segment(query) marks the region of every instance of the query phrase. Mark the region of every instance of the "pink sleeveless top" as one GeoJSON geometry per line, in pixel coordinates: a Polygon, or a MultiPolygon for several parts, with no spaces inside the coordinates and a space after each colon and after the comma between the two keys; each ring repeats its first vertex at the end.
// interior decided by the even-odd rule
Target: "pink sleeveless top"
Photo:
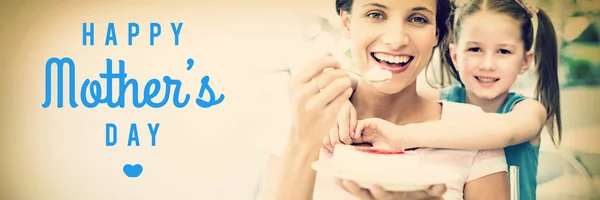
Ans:
{"type": "MultiPolygon", "coordinates": [[[[447,184],[447,191],[443,197],[446,200],[463,200],[463,189],[465,184],[469,182],[485,176],[499,172],[507,172],[507,166],[503,149],[485,150],[458,150],[442,149],[422,148],[414,151],[420,155],[422,162],[426,162],[432,164],[448,168],[456,175],[460,177],[460,181],[453,182],[447,184]]],[[[314,200],[341,200],[358,199],[349,194],[336,185],[333,178],[322,174],[317,173],[314,195],[314,200]]],[[[442,101],[443,105],[442,114],[442,119],[457,117],[483,112],[480,108],[472,105],[442,101]]],[[[319,159],[329,159],[329,156],[323,150],[319,159]]]]}

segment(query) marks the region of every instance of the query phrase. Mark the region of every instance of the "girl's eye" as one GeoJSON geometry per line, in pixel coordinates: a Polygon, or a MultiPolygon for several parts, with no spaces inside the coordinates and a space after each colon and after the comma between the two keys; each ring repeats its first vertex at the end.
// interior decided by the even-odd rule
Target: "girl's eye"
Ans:
{"type": "Polygon", "coordinates": [[[408,20],[411,22],[424,23],[428,23],[428,20],[422,17],[414,17],[408,20]]]}
{"type": "Polygon", "coordinates": [[[510,54],[511,52],[507,50],[503,49],[500,49],[498,52],[501,54],[510,54]]]}
{"type": "Polygon", "coordinates": [[[481,49],[477,47],[472,47],[474,48],[469,48],[468,51],[473,52],[480,52],[481,50],[481,49]]]}
{"type": "Polygon", "coordinates": [[[379,13],[375,12],[371,12],[373,13],[368,13],[367,16],[374,19],[383,19],[383,15],[379,13]]]}

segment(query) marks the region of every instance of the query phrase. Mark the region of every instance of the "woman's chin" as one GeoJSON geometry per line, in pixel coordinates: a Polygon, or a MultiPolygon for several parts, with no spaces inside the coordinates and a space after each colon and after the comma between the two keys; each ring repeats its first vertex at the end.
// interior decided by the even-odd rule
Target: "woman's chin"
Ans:
{"type": "Polygon", "coordinates": [[[393,95],[391,94],[396,94],[400,92],[406,88],[403,85],[395,83],[391,81],[385,81],[387,82],[379,83],[371,83],[376,90],[381,93],[386,94],[393,95]]]}

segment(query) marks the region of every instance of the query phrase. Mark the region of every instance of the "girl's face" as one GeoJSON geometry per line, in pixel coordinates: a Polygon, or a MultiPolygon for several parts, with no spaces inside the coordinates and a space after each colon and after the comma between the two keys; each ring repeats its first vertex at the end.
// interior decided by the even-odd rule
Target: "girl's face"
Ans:
{"type": "Polygon", "coordinates": [[[452,59],[467,90],[476,97],[483,99],[494,99],[502,95],[507,93],[514,83],[518,75],[524,73],[533,58],[533,53],[525,51],[521,37],[520,25],[518,21],[509,16],[495,12],[482,11],[466,17],[462,22],[460,33],[457,44],[450,45],[450,51],[452,59]]]}
{"type": "Polygon", "coordinates": [[[362,74],[375,67],[391,71],[393,75],[390,81],[374,85],[379,91],[390,94],[398,93],[415,81],[417,76],[428,63],[432,55],[432,49],[437,44],[436,29],[436,0],[354,0],[350,13],[346,12],[341,13],[342,21],[346,37],[350,38],[352,57],[355,64],[362,74]]]}

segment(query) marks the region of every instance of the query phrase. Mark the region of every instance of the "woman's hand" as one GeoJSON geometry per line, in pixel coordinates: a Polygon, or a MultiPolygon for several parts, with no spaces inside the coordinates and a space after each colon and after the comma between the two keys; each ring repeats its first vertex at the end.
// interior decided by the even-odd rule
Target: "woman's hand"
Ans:
{"type": "Polygon", "coordinates": [[[355,182],[346,180],[338,180],[338,186],[342,187],[344,190],[353,195],[361,200],[443,200],[442,196],[447,190],[446,186],[442,184],[438,185],[434,185],[429,188],[425,190],[412,192],[394,192],[386,191],[378,185],[374,185],[369,189],[360,188],[355,182]]]}
{"type": "Polygon", "coordinates": [[[340,63],[329,53],[328,54],[313,61],[309,66],[293,76],[290,82],[291,100],[293,108],[293,119],[295,131],[293,131],[292,140],[312,141],[319,143],[322,137],[326,135],[334,124],[339,111],[342,106],[349,98],[352,93],[351,82],[346,72],[340,69],[340,63]],[[333,70],[323,71],[329,68],[333,70]]]}
{"type": "MultiPolygon", "coordinates": [[[[371,144],[373,148],[382,149],[393,149],[389,142],[379,134],[373,131],[365,132],[365,134],[361,134],[362,128],[359,131],[357,128],[358,123],[356,110],[350,101],[347,101],[342,107],[339,112],[337,116],[337,124],[334,124],[332,129],[330,131],[328,136],[323,137],[322,142],[323,144],[329,152],[333,152],[335,145],[340,144],[344,144],[348,145],[353,144],[371,144]]],[[[364,122],[362,126],[366,125],[364,124],[364,122]]]]}

